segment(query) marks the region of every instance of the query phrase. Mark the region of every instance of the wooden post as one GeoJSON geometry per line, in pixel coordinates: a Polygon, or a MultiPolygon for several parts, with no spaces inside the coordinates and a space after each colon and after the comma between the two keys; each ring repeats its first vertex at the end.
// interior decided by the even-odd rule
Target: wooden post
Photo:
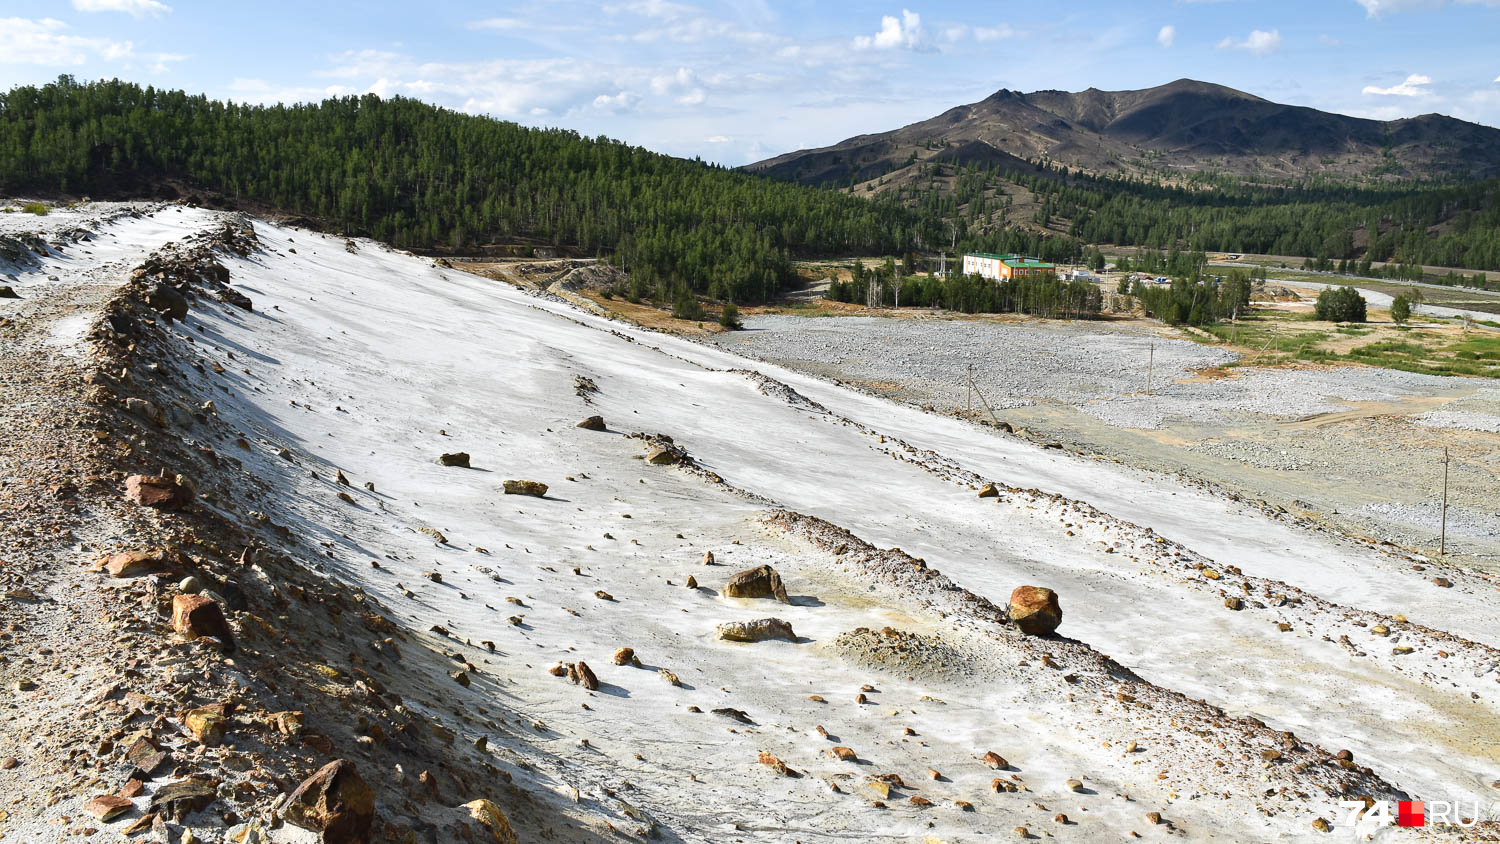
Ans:
{"type": "Polygon", "coordinates": [[[1148,357],[1148,382],[1146,391],[1146,395],[1150,395],[1152,388],[1152,380],[1154,365],[1154,339],[1152,339],[1148,357]]]}
{"type": "Polygon", "coordinates": [[[968,389],[966,403],[966,412],[972,412],[972,401],[974,385],[972,376],[973,366],[971,363],[968,367],[968,374],[967,379],[968,389]]]}
{"type": "Polygon", "coordinates": [[[1443,493],[1441,509],[1440,548],[1440,556],[1446,556],[1446,520],[1448,489],[1449,461],[1448,447],[1445,445],[1443,463],[1444,467],[1443,484],[1443,493]]]}

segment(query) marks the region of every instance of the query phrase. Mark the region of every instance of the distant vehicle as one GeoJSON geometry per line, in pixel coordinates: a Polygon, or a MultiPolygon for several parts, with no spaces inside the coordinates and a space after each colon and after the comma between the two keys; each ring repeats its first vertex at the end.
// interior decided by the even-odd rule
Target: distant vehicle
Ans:
{"type": "Polygon", "coordinates": [[[1154,283],[1161,284],[1170,284],[1170,279],[1166,277],[1159,276],[1154,279],[1154,283]]]}

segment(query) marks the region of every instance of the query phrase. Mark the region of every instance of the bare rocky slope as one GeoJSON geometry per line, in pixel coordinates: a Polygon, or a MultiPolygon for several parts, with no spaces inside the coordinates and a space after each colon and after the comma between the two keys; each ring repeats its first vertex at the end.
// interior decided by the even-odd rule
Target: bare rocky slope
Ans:
{"type": "Polygon", "coordinates": [[[0,562],[0,681],[0,836],[26,842],[109,835],[161,842],[715,840],[1300,840],[1339,821],[1338,800],[1485,795],[1495,777],[1500,624],[1494,580],[1374,544],[1348,543],[1162,477],[1097,464],[701,345],[620,325],[567,303],[376,244],[193,207],[121,205],[0,219],[0,235],[27,245],[0,267],[16,298],[0,299],[0,562]],[[1055,589],[1062,617],[1033,591],[1010,607],[1014,587],[1055,589]]]}
{"type": "Polygon", "coordinates": [[[746,169],[808,184],[840,183],[851,176],[856,184],[906,166],[913,155],[925,160],[937,148],[940,161],[1030,169],[1025,162],[1046,160],[1097,174],[1215,173],[1253,179],[1294,178],[1321,174],[1343,179],[1379,176],[1407,178],[1488,178],[1500,173],[1500,130],[1435,114],[1389,121],[1370,120],[1277,103],[1223,86],[1185,79],[1143,90],[1021,93],[1003,89],[977,103],[955,107],[932,118],[888,132],[858,136],[827,147],[793,152],[750,165],[746,169]]]}

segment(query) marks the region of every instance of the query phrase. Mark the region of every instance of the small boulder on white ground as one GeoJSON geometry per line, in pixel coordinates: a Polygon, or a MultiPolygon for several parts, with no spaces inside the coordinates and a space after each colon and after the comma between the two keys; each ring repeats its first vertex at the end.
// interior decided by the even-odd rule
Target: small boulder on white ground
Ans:
{"type": "Polygon", "coordinates": [[[774,639],[782,639],[795,642],[796,636],[789,622],[776,618],[765,618],[743,622],[729,622],[718,625],[717,631],[720,638],[728,641],[747,642],[759,642],[774,639]]]}

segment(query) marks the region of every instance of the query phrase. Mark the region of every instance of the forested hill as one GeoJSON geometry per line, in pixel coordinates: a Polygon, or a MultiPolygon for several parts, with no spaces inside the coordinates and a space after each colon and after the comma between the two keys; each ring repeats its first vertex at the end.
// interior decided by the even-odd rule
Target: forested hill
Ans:
{"type": "Polygon", "coordinates": [[[782,183],[564,130],[543,130],[454,112],[405,98],[351,97],[292,107],[239,105],[116,81],[81,84],[65,77],[43,87],[19,87],[0,95],[0,196],[32,191],[93,196],[148,195],[164,178],[181,180],[233,199],[252,200],[407,248],[454,247],[524,236],[608,255],[666,295],[684,286],[723,299],[761,300],[789,275],[789,259],[802,255],[894,254],[940,241],[939,227],[897,203],[782,183]]]}

